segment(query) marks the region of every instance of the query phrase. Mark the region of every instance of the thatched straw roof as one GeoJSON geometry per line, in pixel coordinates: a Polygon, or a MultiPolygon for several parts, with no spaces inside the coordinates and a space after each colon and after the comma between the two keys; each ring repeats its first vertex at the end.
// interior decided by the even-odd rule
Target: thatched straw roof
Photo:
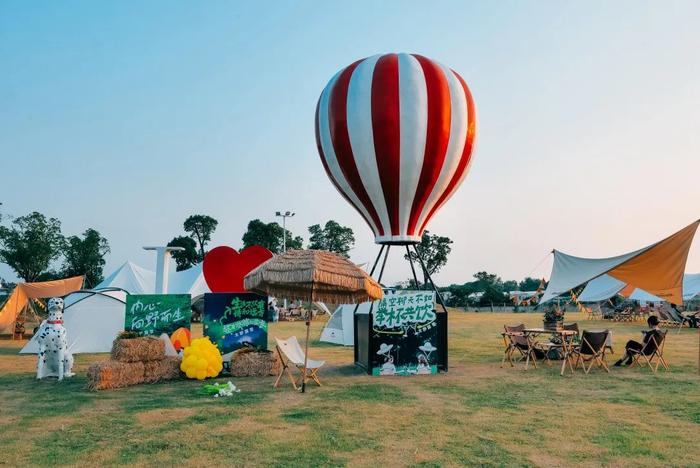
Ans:
{"type": "Polygon", "coordinates": [[[313,250],[292,250],[274,257],[246,275],[243,286],[247,289],[280,298],[318,301],[334,303],[354,303],[380,299],[383,295],[381,286],[364,271],[342,256],[327,251],[313,250]]]}

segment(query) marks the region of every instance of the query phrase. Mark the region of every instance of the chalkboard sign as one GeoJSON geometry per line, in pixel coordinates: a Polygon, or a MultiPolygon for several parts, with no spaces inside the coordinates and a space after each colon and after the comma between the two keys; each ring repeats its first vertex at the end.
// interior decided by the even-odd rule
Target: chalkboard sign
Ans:
{"type": "Polygon", "coordinates": [[[125,330],[137,332],[142,336],[153,335],[157,336],[163,333],[170,335],[180,327],[190,328],[192,312],[191,307],[191,297],[187,294],[179,294],[175,295],[127,295],[125,319],[125,330]]]}
{"type": "Polygon", "coordinates": [[[268,325],[266,321],[267,297],[251,293],[206,293],[204,300],[203,329],[205,336],[209,337],[212,342],[216,344],[222,354],[227,354],[248,344],[263,349],[267,349],[267,339],[268,325]]]}
{"type": "Polygon", "coordinates": [[[375,301],[371,318],[372,334],[370,354],[371,370],[372,375],[398,375],[437,374],[438,354],[439,347],[444,345],[438,334],[437,315],[434,309],[435,293],[424,291],[398,291],[394,294],[386,295],[381,301],[375,301]]]}

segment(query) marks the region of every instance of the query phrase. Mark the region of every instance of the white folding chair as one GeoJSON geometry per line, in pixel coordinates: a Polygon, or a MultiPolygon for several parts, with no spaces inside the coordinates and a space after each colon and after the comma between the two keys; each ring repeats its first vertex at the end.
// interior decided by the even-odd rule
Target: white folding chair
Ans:
{"type": "Polygon", "coordinates": [[[325,363],[325,361],[307,359],[306,368],[306,375],[304,375],[304,365],[305,357],[304,352],[295,336],[293,336],[285,340],[275,338],[277,344],[276,347],[282,366],[282,367],[273,387],[277,388],[284,373],[286,372],[295,390],[298,389],[298,383],[308,382],[311,378],[318,386],[322,386],[318,376],[318,371],[325,363]],[[290,369],[290,364],[295,366],[301,374],[299,382],[296,381],[290,369]]]}

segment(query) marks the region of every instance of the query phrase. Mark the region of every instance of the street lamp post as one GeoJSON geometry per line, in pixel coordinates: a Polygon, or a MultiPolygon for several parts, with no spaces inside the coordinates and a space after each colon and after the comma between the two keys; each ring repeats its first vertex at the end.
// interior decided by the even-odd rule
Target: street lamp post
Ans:
{"type": "MultiPolygon", "coordinates": [[[[278,217],[282,217],[283,221],[283,253],[287,252],[286,251],[286,217],[293,217],[296,213],[291,211],[286,211],[282,212],[277,210],[276,215],[278,217]]],[[[286,312],[287,306],[287,300],[285,297],[284,302],[284,308],[286,312]]]]}
{"type": "Polygon", "coordinates": [[[286,218],[289,217],[293,217],[295,214],[295,212],[287,211],[282,212],[277,210],[276,215],[278,217],[282,217],[283,221],[283,253],[286,252],[286,218]]]}

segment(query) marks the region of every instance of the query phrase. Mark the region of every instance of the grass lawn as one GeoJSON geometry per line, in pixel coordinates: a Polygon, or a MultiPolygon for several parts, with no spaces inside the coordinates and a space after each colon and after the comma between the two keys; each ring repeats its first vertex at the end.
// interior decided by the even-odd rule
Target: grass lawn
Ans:
{"type": "MultiPolygon", "coordinates": [[[[292,391],[290,383],[273,390],[274,377],[232,379],[243,390],[232,398],[216,399],[199,395],[200,381],[182,381],[140,386],[114,391],[90,392],[85,389],[85,371],[90,363],[107,357],[103,355],[76,355],[76,377],[63,382],[34,380],[35,357],[16,354],[23,342],[0,341],[0,429],[1,465],[106,465],[128,463],[143,465],[166,465],[308,466],[312,465],[395,466],[446,466],[469,465],[506,466],[700,466],[700,378],[697,371],[698,335],[693,329],[670,333],[665,352],[672,370],[654,375],[647,369],[612,369],[611,375],[595,370],[587,376],[580,372],[560,378],[558,365],[525,371],[520,367],[499,369],[503,349],[499,333],[504,323],[541,326],[541,314],[453,313],[449,320],[450,372],[436,376],[370,377],[352,366],[352,349],[317,343],[323,321],[313,322],[311,356],[328,361],[321,374],[323,387],[310,386],[305,396],[292,391]]],[[[567,320],[577,320],[589,329],[613,328],[615,353],[618,358],[627,339],[638,338],[642,324],[586,322],[578,314],[568,314],[567,320]]],[[[303,322],[271,324],[270,336],[303,335],[303,322]]]]}

